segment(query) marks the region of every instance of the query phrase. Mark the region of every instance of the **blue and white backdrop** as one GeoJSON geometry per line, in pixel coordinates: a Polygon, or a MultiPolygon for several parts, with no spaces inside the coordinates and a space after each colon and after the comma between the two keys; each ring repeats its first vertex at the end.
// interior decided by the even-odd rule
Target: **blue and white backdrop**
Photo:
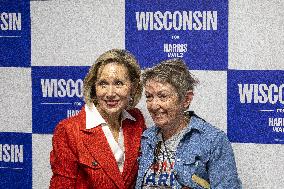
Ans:
{"type": "MultiPolygon", "coordinates": [[[[190,108],[206,120],[227,133],[234,149],[239,173],[244,188],[253,189],[257,188],[272,189],[284,188],[284,67],[284,12],[284,2],[280,0],[267,1],[247,0],[176,1],[165,0],[159,1],[128,0],[122,1],[64,0],[56,1],[2,0],[0,4],[0,125],[0,188],[48,188],[51,175],[49,155],[53,130],[59,120],[75,115],[83,105],[82,96],[83,79],[89,67],[102,52],[114,48],[125,48],[131,51],[138,59],[143,69],[154,65],[162,60],[179,56],[185,60],[195,76],[200,80],[200,84],[196,89],[193,103],[190,108]]],[[[143,97],[138,106],[144,113],[148,127],[152,122],[146,109],[143,97]]]]}

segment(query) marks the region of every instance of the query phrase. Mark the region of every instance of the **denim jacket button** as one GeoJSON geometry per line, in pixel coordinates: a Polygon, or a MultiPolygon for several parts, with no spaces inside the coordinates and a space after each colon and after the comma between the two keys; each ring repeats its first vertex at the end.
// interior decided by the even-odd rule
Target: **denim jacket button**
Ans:
{"type": "Polygon", "coordinates": [[[177,175],[177,171],[175,170],[173,170],[174,175],[177,175]]]}

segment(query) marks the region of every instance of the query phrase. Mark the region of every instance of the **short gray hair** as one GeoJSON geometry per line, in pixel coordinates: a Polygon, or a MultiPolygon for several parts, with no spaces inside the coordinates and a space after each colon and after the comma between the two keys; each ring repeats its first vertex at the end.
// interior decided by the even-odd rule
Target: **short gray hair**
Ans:
{"type": "Polygon", "coordinates": [[[183,60],[175,58],[176,59],[171,59],[163,61],[151,68],[146,69],[142,75],[142,76],[144,87],[147,81],[153,79],[162,82],[166,82],[172,85],[176,90],[178,94],[180,100],[184,98],[186,94],[189,90],[193,90],[194,88],[199,82],[189,71],[189,68],[188,68],[183,60]]]}

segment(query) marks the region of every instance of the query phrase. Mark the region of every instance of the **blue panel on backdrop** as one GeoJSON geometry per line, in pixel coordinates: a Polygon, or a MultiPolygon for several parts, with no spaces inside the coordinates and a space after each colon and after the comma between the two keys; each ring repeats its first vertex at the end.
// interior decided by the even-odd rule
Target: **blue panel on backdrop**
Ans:
{"type": "Polygon", "coordinates": [[[16,0],[10,1],[6,0],[0,2],[0,61],[0,66],[5,67],[29,67],[31,63],[31,41],[30,43],[31,38],[30,11],[30,0],[16,0]]]}
{"type": "Polygon", "coordinates": [[[234,142],[255,143],[265,143],[284,144],[284,71],[236,71],[230,70],[228,73],[228,134],[230,141],[234,142]]]}
{"type": "Polygon", "coordinates": [[[227,70],[228,66],[228,0],[221,1],[217,0],[207,1],[179,0],[179,1],[164,0],[160,1],[152,1],[136,0],[134,1],[126,0],[126,16],[125,20],[126,30],[126,48],[132,52],[138,59],[142,68],[149,67],[162,60],[178,57],[183,58],[191,69],[202,70],[227,70]]]}
{"type": "Polygon", "coordinates": [[[83,104],[83,80],[89,69],[89,67],[62,67],[32,67],[32,127],[33,133],[52,133],[55,127],[59,121],[65,118],[70,117],[78,113],[81,108],[83,104]]]}
{"type": "Polygon", "coordinates": [[[10,189],[19,188],[32,188],[32,134],[24,133],[0,133],[0,188],[10,189]]]}

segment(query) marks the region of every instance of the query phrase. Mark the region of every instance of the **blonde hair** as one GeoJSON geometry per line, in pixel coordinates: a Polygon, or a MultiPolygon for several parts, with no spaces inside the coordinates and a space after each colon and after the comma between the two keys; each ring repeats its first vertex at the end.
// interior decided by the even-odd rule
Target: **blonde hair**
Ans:
{"type": "Polygon", "coordinates": [[[132,102],[130,102],[129,107],[133,107],[137,104],[141,97],[142,91],[142,86],[140,78],[141,76],[141,70],[137,60],[136,59],[129,51],[121,49],[113,49],[106,52],[99,56],[89,70],[89,71],[84,80],[84,88],[83,92],[84,98],[85,103],[90,107],[93,102],[96,106],[97,104],[97,100],[95,84],[97,80],[98,76],[98,70],[103,66],[109,63],[116,63],[124,65],[128,71],[128,72],[133,89],[133,93],[131,94],[132,102]]]}

